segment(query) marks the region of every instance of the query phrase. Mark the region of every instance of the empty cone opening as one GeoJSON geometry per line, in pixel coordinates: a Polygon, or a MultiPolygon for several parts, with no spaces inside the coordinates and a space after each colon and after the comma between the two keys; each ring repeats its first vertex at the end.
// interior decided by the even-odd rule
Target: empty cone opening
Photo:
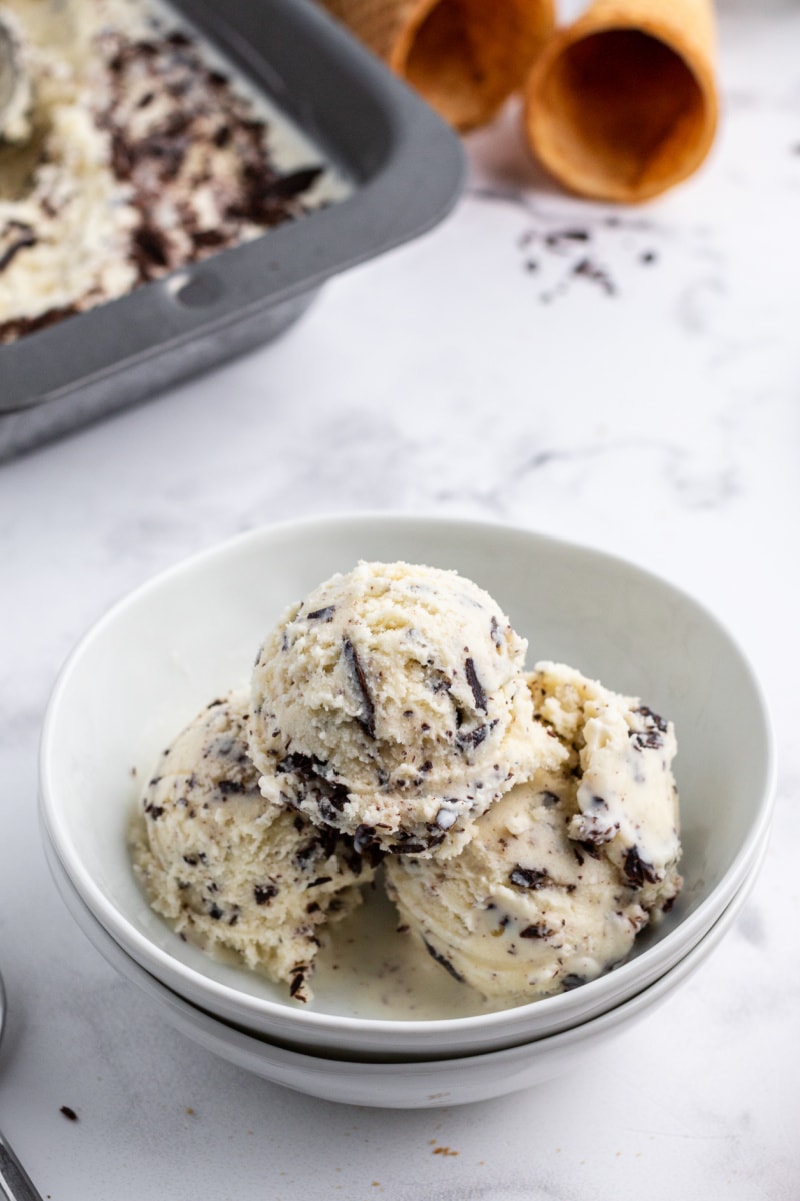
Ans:
{"type": "Polygon", "coordinates": [[[440,0],[420,6],[419,18],[407,32],[391,64],[437,111],[457,129],[466,130],[486,122],[509,95],[519,87],[553,25],[553,0],[440,0]]]}
{"type": "Polygon", "coordinates": [[[564,181],[584,193],[607,199],[629,200],[649,197],[690,174],[699,164],[711,144],[715,123],[715,102],[679,53],[652,35],[633,29],[609,29],[596,32],[567,45],[542,72],[535,94],[529,96],[529,119],[534,143],[546,165],[559,175],[558,163],[568,163],[571,178],[564,181]]]}

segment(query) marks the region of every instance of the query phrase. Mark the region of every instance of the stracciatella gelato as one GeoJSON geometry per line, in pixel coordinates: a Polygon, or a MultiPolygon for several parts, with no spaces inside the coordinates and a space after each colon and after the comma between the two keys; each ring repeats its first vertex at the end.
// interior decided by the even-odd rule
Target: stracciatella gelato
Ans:
{"type": "Polygon", "coordinates": [[[288,985],[293,996],[306,1000],[317,950],[331,923],[354,910],[383,860],[386,891],[397,908],[408,954],[425,952],[489,1003],[506,1006],[534,1001],[592,980],[628,957],[640,932],[670,909],[681,888],[678,797],[672,766],[677,748],[674,727],[635,697],[617,693],[566,664],[544,661],[525,671],[526,644],[489,593],[454,571],[400,562],[361,562],[348,573],[334,575],[286,611],[259,647],[249,689],[213,703],[165,751],[139,807],[134,844],[134,865],[153,906],[176,930],[288,985]]]}
{"type": "Polygon", "coordinates": [[[358,847],[375,845],[388,852],[452,855],[470,839],[474,821],[518,782],[528,779],[538,767],[557,765],[566,754],[559,739],[534,720],[532,698],[522,671],[526,646],[495,601],[483,589],[453,571],[402,563],[361,562],[350,572],[333,576],[288,610],[260,648],[252,680],[251,755],[262,773],[261,788],[271,801],[292,807],[317,824],[329,825],[354,837],[358,847]]]}
{"type": "Polygon", "coordinates": [[[131,832],[134,867],[151,904],[177,931],[208,950],[233,954],[239,962],[285,984],[296,1000],[308,1000],[315,958],[327,924],[344,918],[362,901],[361,887],[375,878],[372,863],[355,851],[351,840],[328,827],[314,827],[302,814],[274,806],[258,789],[258,773],[249,759],[246,734],[249,700],[246,690],[211,703],[165,750],[145,791],[131,832]]]}
{"type": "Polygon", "coordinates": [[[531,780],[515,787],[476,821],[471,839],[458,856],[444,862],[403,855],[386,861],[387,886],[404,922],[434,958],[458,978],[488,996],[521,1003],[562,991],[595,978],[628,955],[640,930],[670,907],[680,889],[677,795],[670,765],[676,749],[673,728],[635,700],[615,694],[566,666],[542,662],[529,677],[537,719],[556,733],[567,754],[559,770],[539,770],[531,780]]]}
{"type": "Polygon", "coordinates": [[[152,0],[2,0],[0,8],[13,32],[23,85],[0,138],[0,344],[7,343],[213,254],[256,237],[272,227],[346,194],[346,186],[305,139],[172,11],[152,0]]]}
{"type": "Polygon", "coordinates": [[[678,793],[671,767],[678,748],[673,725],[636,699],[613,692],[564,664],[540,662],[528,678],[537,717],[570,748],[570,763],[579,781],[576,793],[578,811],[570,821],[570,837],[600,849],[625,879],[639,889],[645,904],[658,903],[665,888],[669,894],[680,854],[678,793]]]}

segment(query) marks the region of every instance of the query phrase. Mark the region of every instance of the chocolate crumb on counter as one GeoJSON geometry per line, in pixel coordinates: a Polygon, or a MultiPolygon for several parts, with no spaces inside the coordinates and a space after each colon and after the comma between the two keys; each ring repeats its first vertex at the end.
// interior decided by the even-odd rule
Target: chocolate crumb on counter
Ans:
{"type": "Polygon", "coordinates": [[[545,237],[545,242],[549,247],[560,248],[564,242],[588,242],[591,237],[589,230],[581,227],[550,232],[545,237]]]}
{"type": "Polygon", "coordinates": [[[576,277],[581,276],[588,279],[592,282],[598,284],[607,295],[613,295],[617,294],[617,289],[607,270],[587,257],[582,259],[572,267],[572,275],[576,277]]]}

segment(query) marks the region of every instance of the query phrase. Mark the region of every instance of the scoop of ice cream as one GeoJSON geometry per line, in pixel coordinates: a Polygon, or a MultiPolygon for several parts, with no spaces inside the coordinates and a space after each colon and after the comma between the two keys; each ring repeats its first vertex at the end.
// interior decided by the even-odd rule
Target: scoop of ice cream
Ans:
{"type": "Polygon", "coordinates": [[[315,829],[301,814],[274,806],[260,794],[257,772],[248,756],[246,735],[249,695],[246,691],[212,703],[185,729],[163,755],[145,791],[132,833],[134,866],[152,905],[174,928],[207,949],[232,951],[246,966],[260,970],[273,980],[289,983],[292,996],[305,1001],[312,995],[308,984],[324,923],[343,918],[361,902],[360,886],[374,878],[374,869],[354,850],[352,841],[329,828],[315,829]]]}
{"type": "Polygon", "coordinates": [[[632,699],[619,696],[562,665],[540,664],[529,678],[537,717],[558,735],[568,756],[560,770],[540,770],[531,781],[515,787],[476,822],[471,840],[458,856],[445,862],[401,856],[386,862],[387,887],[405,922],[450,973],[489,996],[516,1003],[534,1000],[595,978],[629,954],[638,932],[671,905],[682,884],[676,865],[681,850],[677,831],[677,794],[669,764],[676,750],[673,728],[632,699]]]}
{"type": "Polygon", "coordinates": [[[580,776],[576,797],[579,811],[570,822],[570,837],[599,848],[633,886],[639,889],[645,905],[655,904],[675,871],[680,854],[678,795],[671,767],[677,748],[674,727],[636,699],[617,694],[562,663],[540,662],[528,677],[536,714],[570,749],[571,763],[580,776]]]}
{"type": "Polygon", "coordinates": [[[540,762],[558,762],[563,755],[559,742],[533,721],[531,697],[521,670],[526,647],[494,600],[477,585],[454,572],[403,563],[359,563],[354,570],[326,581],[286,613],[259,651],[252,682],[251,754],[265,775],[261,785],[266,796],[355,836],[358,847],[376,843],[386,850],[425,854],[442,844],[442,853],[454,853],[468,836],[472,821],[518,781],[528,778],[540,762]]]}

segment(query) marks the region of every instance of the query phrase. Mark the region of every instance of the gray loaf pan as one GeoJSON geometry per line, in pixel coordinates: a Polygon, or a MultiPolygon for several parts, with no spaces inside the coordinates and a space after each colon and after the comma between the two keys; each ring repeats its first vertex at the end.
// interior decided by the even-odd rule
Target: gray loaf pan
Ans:
{"type": "Polygon", "coordinates": [[[348,198],[271,230],[262,236],[100,306],[0,348],[0,459],[7,458],[156,393],[167,386],[277,336],[304,312],[325,279],[428,230],[447,214],[459,195],[465,170],[460,141],[423,102],[309,0],[176,0],[172,7],[184,15],[291,118],[327,158],[348,176],[354,187],[348,198]]]}

